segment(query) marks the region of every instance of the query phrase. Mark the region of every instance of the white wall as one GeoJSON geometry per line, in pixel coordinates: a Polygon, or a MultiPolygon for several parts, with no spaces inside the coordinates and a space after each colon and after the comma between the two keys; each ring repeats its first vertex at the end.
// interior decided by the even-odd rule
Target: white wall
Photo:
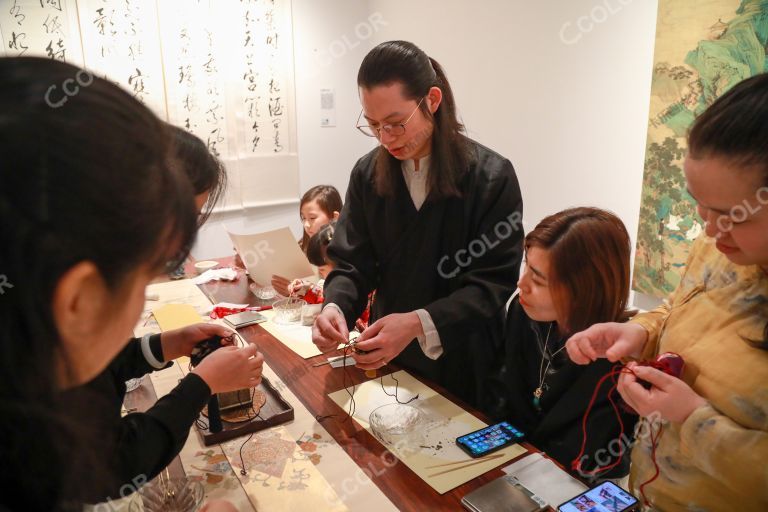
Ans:
{"type": "Polygon", "coordinates": [[[516,167],[524,199],[524,224],[528,231],[545,216],[570,206],[588,205],[606,208],[621,216],[635,244],[638,225],[657,7],[657,1],[639,0],[506,0],[419,2],[404,0],[371,0],[371,10],[380,12],[390,24],[375,35],[375,43],[397,38],[413,41],[442,64],[452,85],[459,111],[471,137],[508,157],[516,167]]]}
{"type": "MultiPolygon", "coordinates": [[[[622,219],[635,242],[638,224],[657,6],[655,0],[484,0],[478,3],[467,0],[371,0],[367,3],[354,0],[293,0],[301,189],[328,181],[344,192],[350,167],[370,144],[351,129],[360,109],[355,86],[356,71],[365,53],[377,43],[396,38],[415,42],[444,66],[452,85],[459,110],[470,136],[511,159],[518,173],[524,198],[526,229],[530,229],[546,215],[575,205],[593,205],[615,211],[622,219]],[[339,106],[336,129],[319,129],[319,87],[335,87],[339,106]],[[363,41],[355,34],[356,25],[373,15],[380,21],[371,37],[363,41]],[[340,53],[342,47],[357,45],[327,67],[319,63],[318,52],[340,53]]],[[[262,226],[290,223],[296,234],[300,234],[295,207],[272,213],[261,210],[250,212],[243,225],[262,226]]]]}
{"type": "MultiPolygon", "coordinates": [[[[345,194],[349,173],[357,159],[372,148],[372,141],[355,130],[354,125],[360,110],[356,84],[357,69],[364,56],[372,47],[370,36],[382,26],[375,17],[371,20],[367,3],[354,0],[292,0],[297,122],[297,143],[299,159],[300,194],[317,184],[332,184],[345,194]],[[320,127],[320,91],[321,87],[336,89],[336,127],[320,127]]],[[[223,227],[238,232],[255,232],[289,226],[298,240],[302,235],[297,204],[256,208],[245,211],[214,215],[201,230],[192,255],[199,260],[233,254],[232,245],[223,227]]]]}
{"type": "Polygon", "coordinates": [[[376,43],[397,38],[413,41],[445,67],[461,114],[471,136],[511,159],[517,171],[523,190],[526,226],[530,229],[546,215],[573,205],[594,205],[609,209],[621,216],[633,237],[637,230],[649,100],[657,1],[605,0],[482,1],[446,0],[439,3],[402,0],[371,0],[371,9],[380,11],[390,24],[376,35],[376,43]],[[581,19],[581,26],[592,31],[581,34],[576,24],[580,16],[591,16],[603,23],[581,19]]]}

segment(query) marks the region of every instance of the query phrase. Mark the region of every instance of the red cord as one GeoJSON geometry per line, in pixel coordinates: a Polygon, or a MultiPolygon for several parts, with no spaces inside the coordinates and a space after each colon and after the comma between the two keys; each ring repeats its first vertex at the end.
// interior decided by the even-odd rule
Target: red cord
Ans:
{"type": "MultiPolygon", "coordinates": [[[[585,453],[587,438],[587,420],[597,398],[599,392],[605,381],[609,378],[613,378],[613,384],[607,395],[620,426],[620,440],[624,439],[624,426],[620,412],[613,396],[617,389],[619,376],[623,373],[629,373],[634,375],[634,371],[621,364],[617,364],[605,375],[598,381],[582,420],[582,442],[580,452],[571,464],[572,469],[583,476],[594,476],[614,468],[621,463],[624,453],[624,444],[620,443],[621,450],[616,461],[606,466],[596,468],[588,472],[584,472],[581,467],[581,460],[585,453]]],[[[646,506],[650,506],[650,502],[645,495],[644,488],[659,477],[660,471],[656,458],[656,449],[663,430],[660,428],[657,435],[651,434],[651,457],[655,470],[653,477],[639,486],[641,494],[646,506]]],[[[666,373],[670,373],[668,364],[663,361],[649,361],[640,364],[658,369],[666,373]]]]}
{"type": "Polygon", "coordinates": [[[596,401],[597,396],[605,381],[609,378],[613,378],[613,383],[611,388],[608,393],[608,397],[620,425],[620,439],[624,439],[624,427],[619,410],[613,398],[613,394],[616,390],[618,383],[618,376],[625,370],[631,373],[631,370],[619,364],[612,368],[610,372],[603,376],[597,384],[584,415],[582,421],[582,442],[579,454],[571,463],[572,470],[576,471],[581,475],[594,476],[614,468],[620,464],[623,456],[623,445],[621,445],[621,450],[617,460],[611,464],[601,467],[596,468],[588,472],[583,471],[581,467],[581,460],[586,449],[587,435],[587,421],[590,413],[596,401]]]}
{"type": "Polygon", "coordinates": [[[650,507],[650,502],[646,496],[644,490],[645,486],[656,480],[660,474],[660,468],[657,462],[656,457],[656,449],[662,432],[662,428],[660,427],[656,436],[651,433],[651,458],[654,465],[655,471],[654,475],[648,480],[643,483],[639,486],[640,492],[646,506],[650,507]]]}

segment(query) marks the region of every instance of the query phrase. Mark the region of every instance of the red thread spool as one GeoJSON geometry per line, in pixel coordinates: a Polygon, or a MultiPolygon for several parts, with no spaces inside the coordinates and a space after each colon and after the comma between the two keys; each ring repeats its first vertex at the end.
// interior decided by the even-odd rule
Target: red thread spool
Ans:
{"type": "MultiPolygon", "coordinates": [[[[646,366],[654,368],[674,377],[681,378],[685,364],[683,358],[678,354],[671,352],[666,352],[661,354],[654,360],[638,362],[637,366],[646,366]]],[[[633,414],[638,414],[634,410],[622,400],[620,399],[621,407],[626,411],[633,414]]],[[[648,382],[638,378],[636,381],[646,389],[649,389],[653,386],[648,382]]]]}
{"type": "MultiPolygon", "coordinates": [[[[683,358],[678,354],[671,352],[666,352],[661,354],[653,361],[639,362],[637,366],[650,366],[676,378],[680,378],[683,372],[685,364],[683,358]]],[[[639,379],[637,380],[645,389],[649,389],[653,386],[646,381],[639,379]]]]}

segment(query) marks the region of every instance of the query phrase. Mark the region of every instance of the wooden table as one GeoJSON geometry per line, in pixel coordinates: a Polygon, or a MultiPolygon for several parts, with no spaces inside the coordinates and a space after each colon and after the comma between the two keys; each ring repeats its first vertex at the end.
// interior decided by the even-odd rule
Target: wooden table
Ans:
{"type": "MultiPolygon", "coordinates": [[[[305,360],[276,339],[258,324],[237,330],[246,341],[257,344],[266,362],[300,400],[310,413],[316,416],[338,415],[321,421],[323,426],[335,440],[391,501],[399,509],[405,511],[446,510],[462,510],[461,499],[467,493],[503,475],[502,469],[496,468],[473,480],[441,495],[434,490],[403,463],[392,464],[392,456],[381,443],[354,421],[344,420],[347,414],[326,395],[344,388],[343,378],[347,386],[351,386],[350,377],[357,385],[367,380],[363,371],[351,366],[346,378],[343,371],[336,371],[328,365],[312,367],[313,363],[325,360],[320,356],[305,360]]],[[[215,302],[247,303],[251,305],[265,305],[248,290],[248,281],[241,275],[237,281],[229,283],[213,282],[199,287],[215,302]]],[[[427,380],[418,378],[423,382],[488,424],[492,421],[487,416],[453,396],[444,389],[427,380]]],[[[151,386],[151,379],[145,378],[142,388],[132,393],[138,393],[135,407],[143,411],[154,402],[154,391],[143,389],[151,386]]],[[[170,471],[176,477],[184,474],[177,457],[170,471]]],[[[396,365],[391,364],[381,370],[385,374],[400,370],[396,365]]],[[[232,265],[232,258],[220,258],[222,265],[232,265]]],[[[529,444],[523,443],[524,447],[533,452],[539,451],[529,444]]],[[[190,263],[187,267],[189,276],[195,275],[190,263]]]]}

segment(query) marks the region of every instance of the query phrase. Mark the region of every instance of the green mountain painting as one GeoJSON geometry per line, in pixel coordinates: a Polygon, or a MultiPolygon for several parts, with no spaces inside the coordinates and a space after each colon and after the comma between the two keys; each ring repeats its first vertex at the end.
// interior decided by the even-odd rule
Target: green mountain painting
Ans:
{"type": "Polygon", "coordinates": [[[728,89],[742,80],[766,70],[766,47],[768,39],[768,0],[659,0],[650,108],[637,247],[634,268],[633,289],[657,297],[666,297],[678,284],[693,240],[702,232],[703,226],[695,210],[695,203],[686,190],[682,166],[686,148],[686,133],[694,119],[728,89]]]}

